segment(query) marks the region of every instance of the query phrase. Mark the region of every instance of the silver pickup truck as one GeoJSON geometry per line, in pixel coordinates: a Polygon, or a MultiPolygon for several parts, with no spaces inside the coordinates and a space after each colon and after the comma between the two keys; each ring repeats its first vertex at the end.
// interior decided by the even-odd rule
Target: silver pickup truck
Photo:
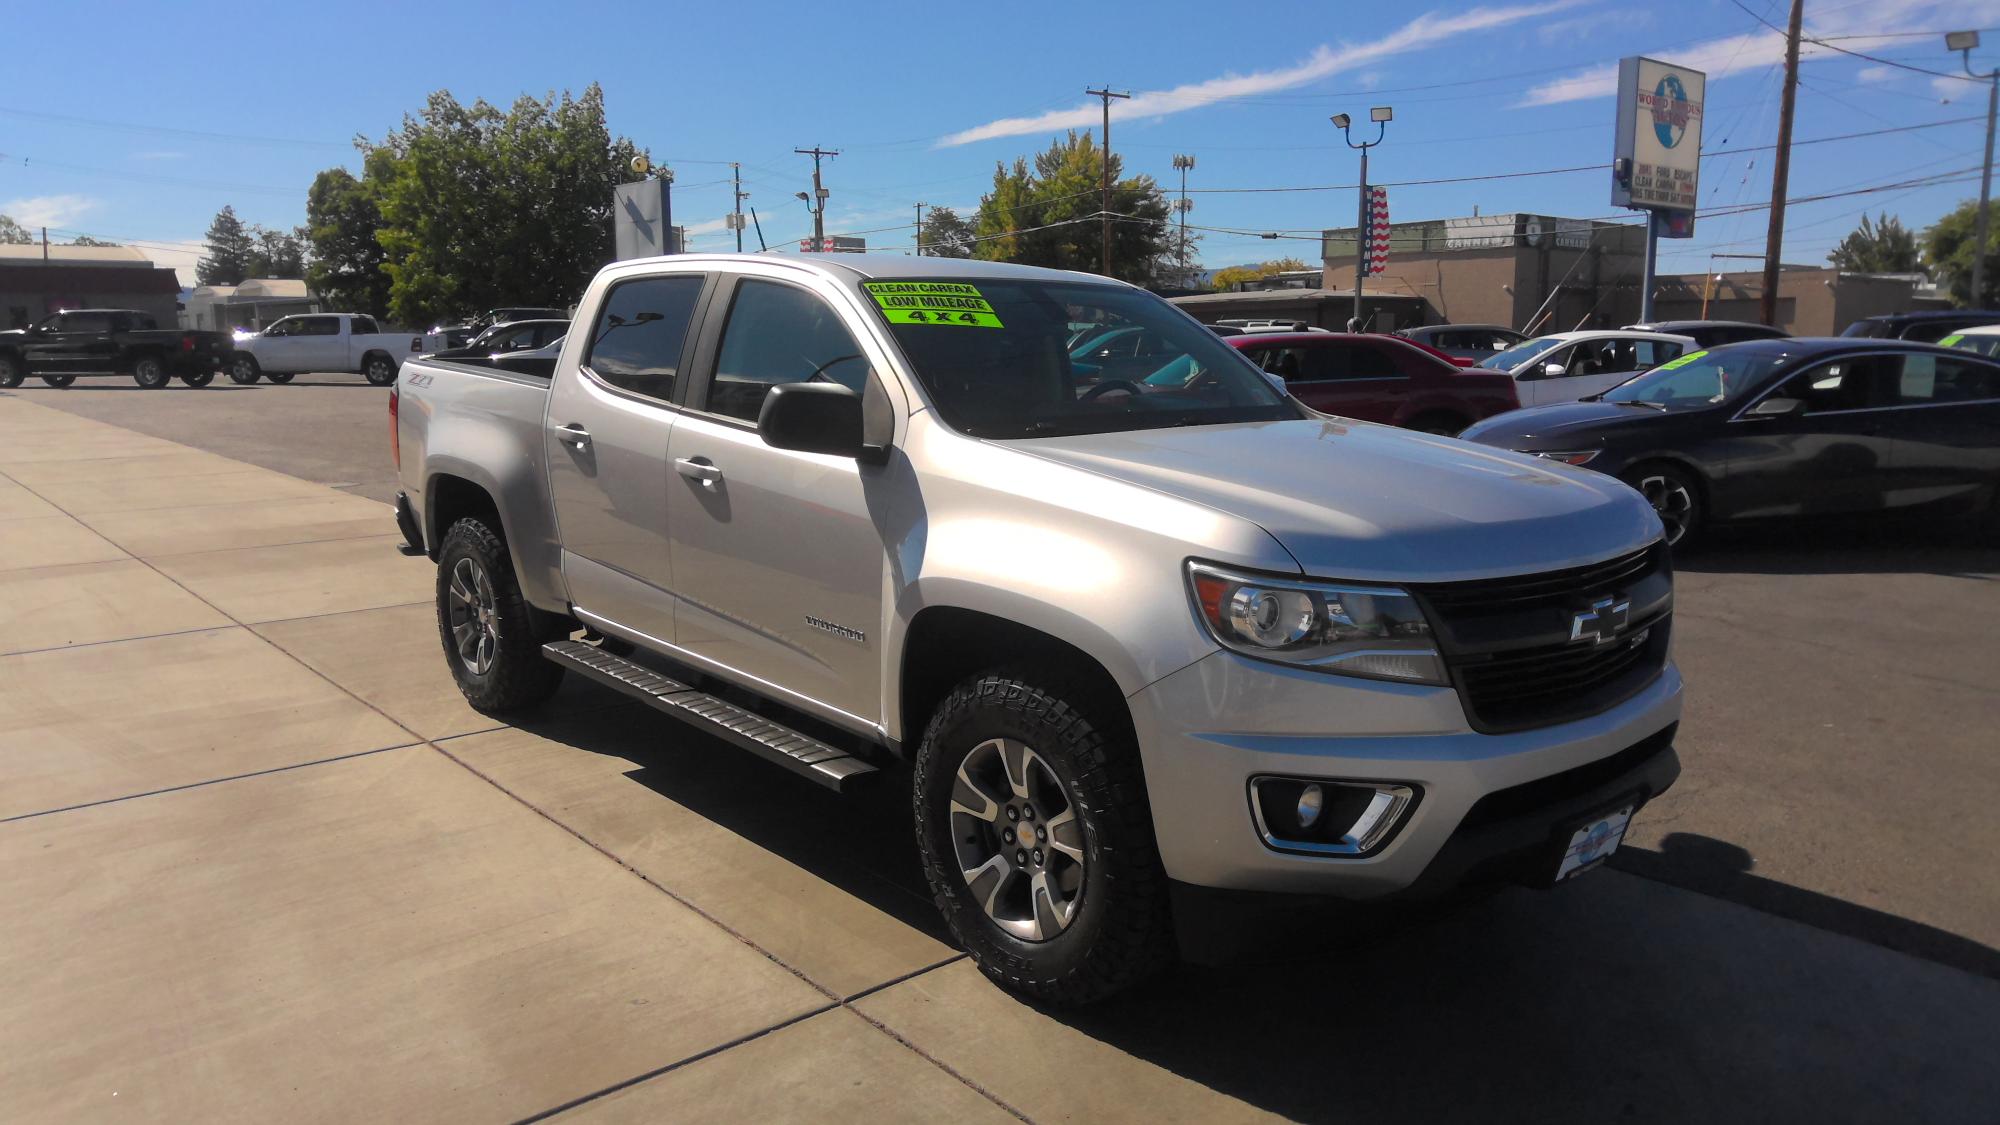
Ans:
{"type": "Polygon", "coordinates": [[[907,784],[922,865],[950,930],[994,980],[1049,1002],[1081,1003],[1122,988],[1258,916],[1298,929],[1299,908],[1314,901],[1428,898],[1467,884],[1553,883],[1594,866],[1620,842],[1633,811],[1674,782],[1682,681],[1669,658],[1673,577],[1658,518],[1618,480],[1530,457],[1311,412],[1199,324],[1147,292],[1090,275],[940,258],[832,256],[680,256],[616,263],[595,277],[558,356],[500,366],[408,359],[391,406],[402,486],[397,517],[409,545],[433,558],[444,657],[472,705],[499,714],[541,703],[566,673],[585,676],[820,784],[907,784]],[[1129,325],[1145,343],[1108,358],[1079,345],[1129,325]]]}

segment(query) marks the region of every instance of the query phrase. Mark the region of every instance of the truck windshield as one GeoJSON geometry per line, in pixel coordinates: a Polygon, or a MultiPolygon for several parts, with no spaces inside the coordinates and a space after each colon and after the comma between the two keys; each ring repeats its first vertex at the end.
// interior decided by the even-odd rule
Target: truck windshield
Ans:
{"type": "Polygon", "coordinates": [[[882,317],[946,424],[966,434],[989,438],[1020,438],[1299,418],[1300,410],[1232,347],[1152,294],[1110,285],[1036,280],[983,278],[967,282],[938,279],[863,282],[864,294],[882,317]]]}

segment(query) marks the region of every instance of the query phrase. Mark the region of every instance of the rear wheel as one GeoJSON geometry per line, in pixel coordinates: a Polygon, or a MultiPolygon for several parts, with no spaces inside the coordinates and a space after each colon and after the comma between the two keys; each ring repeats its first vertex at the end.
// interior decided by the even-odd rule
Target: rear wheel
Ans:
{"type": "Polygon", "coordinates": [[[539,616],[522,596],[504,542],[482,521],[466,517],[453,525],[443,540],[438,558],[436,601],[441,643],[456,683],[469,703],[482,712],[501,713],[534,707],[548,698],[559,686],[564,669],[542,657],[539,616]]]}
{"type": "Polygon", "coordinates": [[[263,377],[273,384],[287,384],[295,378],[296,373],[290,372],[264,372],[263,377]]]}
{"type": "Polygon", "coordinates": [[[1101,999],[1167,966],[1174,957],[1166,878],[1159,862],[1137,749],[1112,712],[1118,701],[1100,699],[1082,684],[1025,669],[983,675],[958,686],[937,709],[918,752],[913,803],[921,853],[933,897],[955,936],[983,971],[999,984],[1045,1001],[1073,1005],[1101,999]]]}
{"type": "Polygon", "coordinates": [[[230,360],[228,366],[228,375],[232,382],[242,385],[254,384],[259,379],[260,369],[254,357],[244,353],[236,353],[230,360]]]}
{"type": "Polygon", "coordinates": [[[1677,466],[1663,463],[1653,463],[1639,466],[1627,472],[1622,478],[1644,496],[1661,520],[1667,545],[1683,551],[1690,549],[1699,536],[1705,515],[1700,487],[1689,472],[1677,466]]]}
{"type": "Polygon", "coordinates": [[[135,383],[145,389],[158,389],[166,387],[170,382],[172,377],[165,364],[163,359],[155,355],[145,355],[137,358],[133,364],[132,373],[135,383]]]}
{"type": "Polygon", "coordinates": [[[40,377],[46,385],[56,388],[66,388],[75,382],[76,376],[72,374],[45,374],[40,377]]]}
{"type": "Polygon", "coordinates": [[[11,388],[19,386],[24,380],[26,372],[25,366],[20,359],[12,355],[0,354],[0,388],[11,388]]]}
{"type": "Polygon", "coordinates": [[[397,366],[388,356],[380,353],[372,353],[364,360],[363,373],[367,383],[376,386],[388,386],[394,383],[397,377],[397,366]]]}

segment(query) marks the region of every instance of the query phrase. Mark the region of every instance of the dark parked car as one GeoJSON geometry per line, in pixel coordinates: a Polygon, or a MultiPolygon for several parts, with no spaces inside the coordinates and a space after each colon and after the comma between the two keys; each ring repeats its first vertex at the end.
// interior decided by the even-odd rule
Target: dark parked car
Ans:
{"type": "Polygon", "coordinates": [[[1689,353],[1589,400],[1538,407],[1493,418],[1470,428],[1462,437],[1616,475],[1642,491],[1662,518],[1669,542],[1685,545],[1710,523],[1806,515],[1864,513],[1939,504],[1971,509],[1993,524],[2000,515],[2000,364],[1964,351],[1899,341],[1841,338],[1789,338],[1745,343],[1689,353]]]}
{"type": "Polygon", "coordinates": [[[1320,333],[1250,334],[1226,339],[1266,371],[1284,379],[1289,393],[1308,406],[1326,413],[1451,436],[1480,419],[1518,407],[1513,379],[1504,373],[1461,368],[1402,339],[1388,335],[1320,333]]]}
{"type": "Polygon", "coordinates": [[[1399,331],[1398,335],[1439,350],[1455,358],[1466,359],[1476,362],[1526,341],[1529,337],[1504,326],[1480,324],[1443,324],[1413,327],[1399,331]]]}
{"type": "Polygon", "coordinates": [[[531,319],[495,324],[481,332],[464,345],[465,349],[496,353],[533,350],[567,334],[570,322],[566,319],[531,319]]]}
{"type": "Polygon", "coordinates": [[[1683,336],[1694,340],[1698,347],[1711,348],[1726,344],[1755,340],[1787,338],[1790,334],[1778,328],[1755,323],[1719,320],[1677,320],[1672,321],[1627,325],[1627,329],[1648,331],[1683,336]]]}
{"type": "Polygon", "coordinates": [[[16,387],[31,373],[52,387],[68,387],[81,374],[130,374],[141,388],[162,388],[177,375],[190,386],[206,386],[224,366],[234,347],[230,336],[217,332],[158,328],[153,315],[136,310],[90,309],[58,312],[25,329],[0,332],[0,387],[16,387]]]}
{"type": "Polygon", "coordinates": [[[467,324],[477,332],[483,331],[496,325],[528,320],[555,319],[567,321],[570,315],[568,310],[560,308],[516,307],[504,307],[489,310],[473,318],[467,324]]]}
{"type": "Polygon", "coordinates": [[[1842,337],[1894,338],[1923,342],[1933,342],[1965,328],[2000,323],[2000,311],[1956,309],[1952,310],[1932,310],[1891,314],[1857,320],[1843,331],[1842,337]]]}

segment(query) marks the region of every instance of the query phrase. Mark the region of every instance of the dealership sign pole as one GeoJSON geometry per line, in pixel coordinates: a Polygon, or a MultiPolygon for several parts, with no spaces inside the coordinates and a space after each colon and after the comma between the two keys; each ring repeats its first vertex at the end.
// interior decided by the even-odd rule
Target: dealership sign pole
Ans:
{"type": "Polygon", "coordinates": [[[1638,56],[1620,59],[1611,203],[1648,213],[1639,321],[1653,321],[1658,237],[1691,238],[1698,195],[1699,158],[1705,87],[1705,73],[1638,56]]]}

